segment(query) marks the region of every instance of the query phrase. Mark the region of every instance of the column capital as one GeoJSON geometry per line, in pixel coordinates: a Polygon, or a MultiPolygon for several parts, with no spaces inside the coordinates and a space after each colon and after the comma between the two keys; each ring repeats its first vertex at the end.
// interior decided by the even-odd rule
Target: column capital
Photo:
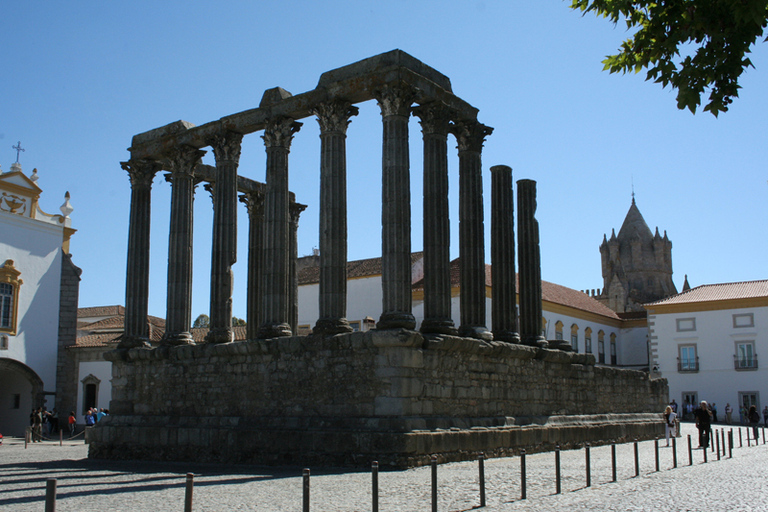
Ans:
{"type": "Polygon", "coordinates": [[[374,95],[380,108],[383,117],[396,116],[408,117],[410,115],[411,105],[416,95],[415,91],[411,87],[400,85],[388,85],[374,92],[374,95]]]}
{"type": "Polygon", "coordinates": [[[442,103],[436,101],[421,105],[412,109],[413,114],[419,118],[422,129],[423,135],[432,135],[447,136],[454,111],[442,103]]]}
{"type": "Polygon", "coordinates": [[[289,149],[294,135],[299,131],[303,123],[297,122],[291,118],[283,117],[271,119],[266,122],[263,138],[266,148],[272,148],[277,147],[289,149]]]}
{"type": "Polygon", "coordinates": [[[347,128],[351,121],[351,117],[358,115],[359,111],[358,107],[354,106],[349,102],[344,100],[333,100],[328,102],[322,103],[311,109],[311,112],[317,116],[317,120],[320,126],[321,134],[334,133],[346,134],[347,128]]]}
{"type": "Polygon", "coordinates": [[[213,150],[217,162],[226,161],[239,162],[243,134],[227,130],[222,130],[221,132],[212,136],[208,141],[213,150]]]}
{"type": "Polygon", "coordinates": [[[244,193],[239,196],[239,201],[244,204],[251,219],[263,219],[264,211],[264,207],[265,195],[263,190],[254,190],[249,192],[244,193]]]}
{"type": "Polygon", "coordinates": [[[206,153],[206,151],[188,146],[178,146],[171,149],[166,153],[162,163],[164,169],[168,170],[174,175],[180,174],[193,177],[196,165],[206,153]]]}
{"type": "Polygon", "coordinates": [[[128,172],[130,181],[132,187],[143,187],[150,188],[155,175],[162,167],[160,163],[153,160],[145,159],[132,159],[128,161],[120,162],[121,168],[128,172]]]}
{"type": "Polygon", "coordinates": [[[458,121],[451,124],[450,132],[453,133],[457,140],[459,152],[470,151],[477,152],[481,152],[485,138],[493,132],[493,128],[484,125],[474,120],[472,121],[458,121]]]}
{"type": "Polygon", "coordinates": [[[290,220],[292,224],[298,225],[300,215],[307,207],[307,205],[295,202],[291,202],[289,208],[290,220]]]}

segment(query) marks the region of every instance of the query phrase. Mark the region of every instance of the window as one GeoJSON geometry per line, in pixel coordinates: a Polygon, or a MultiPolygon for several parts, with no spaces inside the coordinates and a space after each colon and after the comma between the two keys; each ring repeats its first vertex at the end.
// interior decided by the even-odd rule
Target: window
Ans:
{"type": "Polygon", "coordinates": [[[563,340],[563,324],[561,321],[557,321],[555,325],[555,339],[558,340],[563,340]]]}
{"type": "Polygon", "coordinates": [[[312,334],[312,329],[310,325],[308,324],[302,324],[297,326],[297,335],[303,336],[312,334]]]}
{"type": "Polygon", "coordinates": [[[613,365],[617,365],[616,339],[616,335],[615,333],[611,333],[610,338],[610,350],[611,364],[613,365]]]}
{"type": "Polygon", "coordinates": [[[747,392],[739,392],[739,402],[744,411],[745,421],[746,419],[746,414],[749,410],[752,405],[755,405],[760,412],[758,397],[758,393],[755,391],[749,391],[747,392]]]}
{"type": "Polygon", "coordinates": [[[96,408],[98,405],[98,395],[99,385],[101,381],[96,377],[94,375],[90,374],[82,380],[83,388],[83,408],[82,410],[83,414],[87,413],[89,408],[96,408]]]}
{"type": "Polygon", "coordinates": [[[736,343],[736,353],[734,356],[734,366],[736,370],[752,370],[757,369],[757,356],[755,352],[754,342],[750,341],[745,342],[741,341],[736,343]]]}
{"type": "Polygon", "coordinates": [[[604,331],[600,330],[598,333],[598,362],[605,364],[605,358],[604,335],[604,331]]]}
{"type": "Polygon", "coordinates": [[[351,327],[353,332],[357,332],[360,331],[360,321],[351,321],[353,322],[349,322],[350,327],[351,327]]]}
{"type": "Polygon", "coordinates": [[[18,294],[20,286],[24,282],[19,278],[20,272],[14,266],[13,260],[8,259],[0,269],[0,332],[9,333],[7,334],[16,335],[16,324],[18,304],[18,294]]]}
{"type": "Polygon", "coordinates": [[[592,332],[591,327],[590,329],[589,327],[585,329],[585,353],[592,353],[592,346],[591,342],[592,342],[591,336],[592,332]]]}
{"type": "Polygon", "coordinates": [[[678,367],[678,371],[683,372],[697,372],[699,369],[698,362],[698,358],[696,354],[696,345],[680,345],[679,348],[678,367]]]}
{"type": "Polygon", "coordinates": [[[21,395],[19,394],[14,394],[13,397],[12,405],[12,409],[20,409],[21,395]]]}
{"type": "Polygon", "coordinates": [[[745,314],[733,314],[733,327],[735,328],[754,327],[754,317],[753,313],[749,313],[745,314]]]}
{"type": "Polygon", "coordinates": [[[676,320],[676,328],[677,332],[696,331],[696,327],[695,318],[681,318],[676,320]]]}
{"type": "Polygon", "coordinates": [[[7,334],[3,334],[1,335],[0,336],[0,350],[8,350],[9,346],[9,337],[7,334]]]}
{"type": "Polygon", "coordinates": [[[571,327],[571,343],[573,350],[577,353],[579,352],[578,341],[578,327],[575,323],[571,327]]]}

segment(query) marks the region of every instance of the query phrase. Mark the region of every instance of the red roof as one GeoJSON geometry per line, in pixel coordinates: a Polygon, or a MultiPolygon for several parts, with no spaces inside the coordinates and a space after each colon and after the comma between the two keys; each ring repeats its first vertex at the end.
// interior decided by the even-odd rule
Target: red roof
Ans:
{"type": "Polygon", "coordinates": [[[664,299],[644,305],[645,307],[706,302],[727,300],[757,298],[768,297],[768,280],[760,280],[756,281],[751,281],[728,283],[706,285],[702,285],[664,299]]]}

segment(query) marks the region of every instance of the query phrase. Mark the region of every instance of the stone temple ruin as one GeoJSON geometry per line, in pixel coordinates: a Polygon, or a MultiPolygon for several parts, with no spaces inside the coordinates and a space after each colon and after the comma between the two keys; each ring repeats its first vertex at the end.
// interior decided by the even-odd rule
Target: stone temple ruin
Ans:
{"type": "Polygon", "coordinates": [[[259,107],[198,126],[181,121],[135,136],[124,168],[130,173],[132,189],[126,291],[125,333],[117,350],[106,355],[113,364],[111,416],[90,433],[91,458],[162,459],[241,463],[367,465],[373,460],[398,467],[425,464],[434,453],[444,460],[468,459],[483,451],[489,456],[511,454],[518,450],[657,435],[662,424],[657,417],[667,399],[667,383],[641,372],[595,366],[594,355],[573,353],[567,343],[547,342],[541,334],[541,291],[534,181],[518,181],[520,288],[520,329],[516,317],[512,173],[508,166],[492,167],[493,332],[486,327],[481,150],[492,129],[477,121],[478,110],[452,93],[449,78],[397,49],[323,74],[314,90],[295,96],[279,88],[266,91],[259,107]],[[382,113],[382,311],[375,330],[353,333],[346,319],[346,129],[360,102],[376,99],[382,113]],[[288,153],[300,119],[316,115],[320,125],[320,315],[310,336],[296,336],[296,228],[303,205],[296,203],[288,189],[288,153]],[[154,349],[147,342],[151,178],[164,169],[172,186],[166,334],[154,349]],[[204,344],[194,344],[190,335],[192,202],[195,184],[202,181],[213,189],[214,206],[210,331],[204,344]],[[420,118],[424,144],[424,319],[418,332],[412,312],[408,119],[411,113],[420,118]],[[238,191],[249,212],[247,340],[232,342],[232,266],[236,258],[235,229],[238,191]],[[459,166],[460,326],[451,321],[450,296],[447,135],[457,138],[459,166]],[[237,175],[242,138],[261,131],[267,154],[265,185],[237,175]],[[212,146],[216,167],[201,164],[202,148],[212,146]]]}

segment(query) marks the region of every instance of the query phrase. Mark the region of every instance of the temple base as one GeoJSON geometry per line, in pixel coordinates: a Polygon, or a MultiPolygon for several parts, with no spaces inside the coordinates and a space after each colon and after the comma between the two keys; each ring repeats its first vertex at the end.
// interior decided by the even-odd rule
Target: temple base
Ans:
{"type": "Polygon", "coordinates": [[[346,318],[324,318],[318,320],[313,330],[313,334],[332,335],[353,332],[353,329],[346,318]]]}
{"type": "Polygon", "coordinates": [[[390,312],[388,313],[383,313],[378,322],[376,328],[379,330],[401,329],[414,330],[416,325],[415,318],[412,313],[400,312],[390,312]]]}

